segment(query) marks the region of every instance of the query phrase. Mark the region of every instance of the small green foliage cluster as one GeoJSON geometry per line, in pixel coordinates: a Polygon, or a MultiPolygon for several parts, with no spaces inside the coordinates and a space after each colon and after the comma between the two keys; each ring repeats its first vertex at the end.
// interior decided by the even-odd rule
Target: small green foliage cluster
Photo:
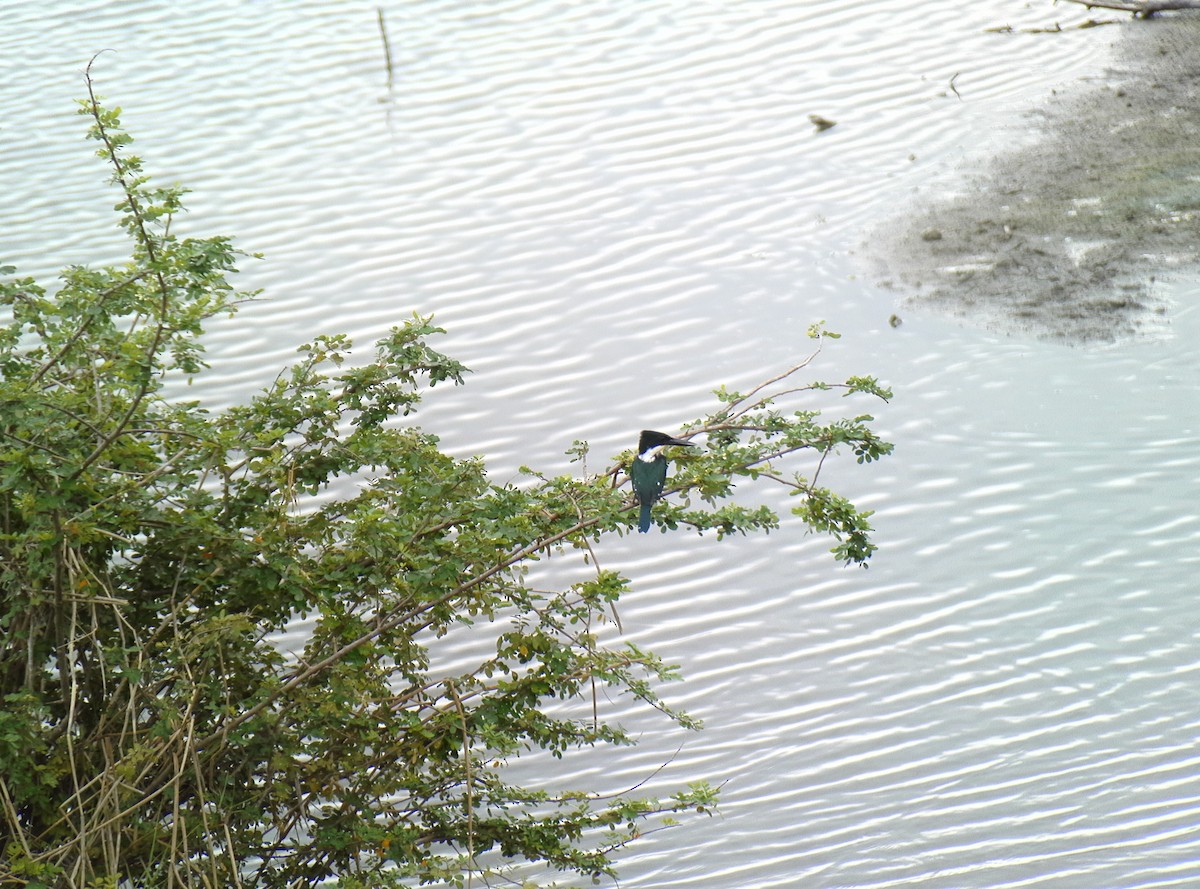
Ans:
{"type": "MultiPolygon", "coordinates": [[[[462,884],[472,875],[535,879],[526,862],[587,878],[613,874],[615,851],[682,812],[711,812],[716,791],[700,783],[666,799],[518,786],[505,781],[505,762],[532,749],[560,756],[596,745],[633,743],[619,724],[569,716],[562,703],[628,695],[689,728],[697,723],[659,700],[654,688],[677,677],[675,668],[634,645],[602,645],[597,628],[629,585],[625,577],[596,568],[591,546],[607,534],[628,532],[635,513],[619,462],[596,475],[533,478],[519,487],[494,483],[480,460],[449,458],[434,436],[406,423],[426,386],[462,382],[466,368],[427,344],[438,328],[416,316],[381,339],[370,362],[351,363],[345,337],[319,337],[269,387],[246,403],[221,412],[164,397],[166,379],[203,373],[202,326],[251,296],[228,284],[238,255],[226,238],[179,238],[172,229],[184,192],[151,186],[114,109],[99,104],[90,81],[83,112],[122,199],[116,208],[132,245],[129,263],[105,269],[69,268],[53,294],[27,277],[0,283],[0,439],[0,886],[297,886],[335,879],[348,887],[462,884]],[[487,624],[495,646],[476,666],[447,675],[429,667],[438,639],[453,628],[487,624]],[[532,560],[573,551],[583,553],[583,579],[557,592],[532,588],[523,570],[532,560]],[[303,651],[285,655],[275,641],[298,614],[311,620],[303,651]]],[[[823,459],[844,447],[866,462],[890,452],[862,416],[822,425],[814,410],[783,411],[779,400],[828,387],[787,383],[799,367],[745,394],[720,391],[718,411],[688,430],[708,434],[709,450],[681,461],[671,485],[686,501],[658,507],[660,523],[728,534],[777,527],[772,511],[728,503],[737,477],[781,480],[802,500],[797,511],[812,528],[835,535],[839,559],[863,564],[872,551],[866,514],[810,479],[780,475],[775,464],[801,450],[823,459]]],[[[889,396],[873,379],[854,378],[842,386],[847,395],[889,396]]]]}
{"type": "MultiPolygon", "coordinates": [[[[795,376],[818,356],[819,349],[791,369],[745,393],[719,388],[715,394],[724,407],[698,423],[686,427],[688,434],[706,433],[710,451],[701,458],[679,458],[680,468],[672,483],[677,490],[695,494],[712,509],[662,509],[660,514],[667,522],[684,521],[700,529],[713,528],[721,535],[753,529],[768,531],[779,526],[778,516],[766,506],[751,510],[724,501],[732,495],[734,478],[767,479],[785,486],[801,502],[792,510],[813,530],[831,534],[837,542],[831,551],[840,561],[865,566],[876,547],[870,539],[872,510],[858,510],[850,501],[817,483],[827,457],[848,448],[860,464],[873,462],[892,452],[892,444],[881,439],[870,426],[875,417],[865,414],[823,422],[820,411],[814,409],[786,410],[778,406],[781,401],[808,393],[841,390],[844,396],[867,395],[887,402],[893,394],[872,377],[854,376],[839,384],[820,382],[793,383],[795,376]],[[815,454],[815,465],[810,476],[799,473],[784,474],[775,467],[785,457],[801,452],[815,454]]],[[[835,338],[839,336],[814,325],[809,332],[813,338],[835,338]]]]}

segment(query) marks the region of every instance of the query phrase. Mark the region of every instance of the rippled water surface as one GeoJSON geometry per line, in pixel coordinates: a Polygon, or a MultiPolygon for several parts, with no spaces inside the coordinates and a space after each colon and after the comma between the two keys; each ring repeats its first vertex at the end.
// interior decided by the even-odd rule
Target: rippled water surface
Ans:
{"type": "Polygon", "coordinates": [[[1200,662],[1194,600],[1200,538],[1196,280],[1164,279],[1165,322],[1154,337],[1076,349],[912,313],[864,267],[865,240],[918,197],[956,190],[964,172],[1037,135],[1037,110],[1050,94],[1096,82],[1129,23],[1046,35],[1022,30],[1080,23],[1087,11],[1047,2],[631,2],[387,2],[394,76],[389,87],[374,6],[351,4],[7,3],[0,35],[0,187],[5,195],[0,258],[34,274],[118,255],[119,243],[96,234],[113,201],[70,103],[83,94],[82,67],[96,50],[98,90],[121,107],[152,172],[192,187],[188,224],[196,233],[228,233],[266,258],[248,262],[242,281],[269,297],[213,331],[208,399],[225,404],[264,384],[316,330],[346,330],[366,342],[412,312],[434,312],[449,333],[440,346],[475,369],[467,388],[436,393],[421,420],[457,454],[484,454],[500,480],[524,463],[562,472],[571,440],[590,439],[598,459],[631,445],[638,428],[670,428],[700,414],[714,385],[746,386],[790,366],[810,349],[803,331],[819,318],[843,334],[814,365],[816,376],[875,373],[897,393],[876,413],[897,454],[874,467],[837,469],[825,478],[876,513],[878,552],[870,571],[841,570],[794,521],[769,538],[727,542],[656,533],[606,542],[600,558],[638,583],[620,609],[627,637],[680,664],[688,680],[667,695],[707,722],[659,775],[680,737],[649,721],[643,746],[569,773],[570,782],[621,789],[651,777],[655,789],[702,778],[725,783],[721,816],[648,837],[622,860],[622,887],[1080,887],[1196,886],[1200,880],[1200,662]],[[808,114],[838,123],[818,134],[808,114]]]}

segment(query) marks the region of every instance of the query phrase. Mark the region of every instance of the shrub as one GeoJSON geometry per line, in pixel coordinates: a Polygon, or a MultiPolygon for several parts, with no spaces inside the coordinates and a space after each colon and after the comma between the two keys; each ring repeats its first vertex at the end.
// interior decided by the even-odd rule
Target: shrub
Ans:
{"type": "MultiPolygon", "coordinates": [[[[228,284],[238,255],[226,238],[179,238],[172,227],[184,192],[151,186],[114,109],[100,104],[89,77],[83,112],[121,198],[117,210],[131,246],[130,261],[110,268],[68,267],[54,293],[23,277],[0,285],[8,316],[0,332],[0,695],[0,819],[5,837],[0,882],[30,886],[295,886],[335,879],[348,886],[454,884],[525,861],[588,877],[614,873],[613,852],[674,813],[710,810],[716,793],[701,783],[664,800],[519,786],[506,782],[504,763],[530,749],[559,756],[596,745],[633,743],[621,727],[593,714],[576,719],[564,705],[606,689],[653,707],[687,728],[696,724],[658,699],[654,686],[676,672],[647,650],[601,644],[597,632],[629,582],[595,566],[590,549],[607,535],[628,533],[635,512],[620,460],[596,475],[527,478],[520,486],[493,483],[480,460],[455,460],[409,420],[426,386],[462,382],[466,368],[428,345],[438,328],[416,316],[381,340],[370,363],[351,363],[345,337],[320,336],[268,388],[245,404],[220,412],[165,397],[164,382],[205,371],[200,338],[205,322],[251,297],[228,284]],[[495,643],[476,665],[451,676],[430,668],[430,654],[451,627],[485,626],[495,643]],[[530,562],[581,554],[578,582],[549,593],[526,582],[530,562]],[[311,618],[311,633],[298,655],[280,650],[278,636],[299,614],[311,618]]],[[[680,495],[655,507],[660,523],[725,534],[775,528],[775,513],[730,502],[734,478],[759,478],[789,485],[808,526],[834,535],[837,558],[863,564],[872,552],[868,515],[807,477],[781,475],[784,458],[849,450],[863,463],[890,452],[862,416],[823,424],[815,410],[782,410],[777,401],[838,388],[848,395],[889,396],[873,379],[856,377],[839,386],[792,383],[806,362],[744,394],[721,390],[714,411],[685,430],[707,434],[708,450],[678,459],[669,492],[680,495]]]]}

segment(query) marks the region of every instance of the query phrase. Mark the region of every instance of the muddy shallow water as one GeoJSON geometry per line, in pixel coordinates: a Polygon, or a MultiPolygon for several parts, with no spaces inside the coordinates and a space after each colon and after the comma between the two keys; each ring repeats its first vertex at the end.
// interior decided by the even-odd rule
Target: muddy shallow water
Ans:
{"type": "Polygon", "coordinates": [[[933,309],[999,331],[1069,342],[1108,341],[1158,332],[1168,309],[1159,286],[1163,274],[1195,274],[1200,243],[1200,15],[1175,15],[1123,24],[1111,69],[1097,73],[1092,83],[1055,94],[1022,119],[1027,131],[1006,134],[1022,146],[999,153],[960,189],[919,200],[886,226],[880,238],[883,267],[913,309],[933,309]]]}

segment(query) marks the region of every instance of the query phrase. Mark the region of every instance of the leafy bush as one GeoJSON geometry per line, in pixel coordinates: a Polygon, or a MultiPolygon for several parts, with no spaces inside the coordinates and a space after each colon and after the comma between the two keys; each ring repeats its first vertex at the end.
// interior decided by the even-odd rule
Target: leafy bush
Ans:
{"type": "MultiPolygon", "coordinates": [[[[461,382],[466,368],[427,345],[439,329],[417,316],[383,338],[369,363],[351,364],[345,337],[319,337],[261,395],[220,413],[164,396],[165,381],[205,371],[200,337],[205,322],[250,298],[227,283],[238,255],[226,238],[178,238],[172,227],[184,192],[151,186],[114,109],[99,103],[90,78],[82,112],[121,197],[118,212],[132,248],[127,264],[105,268],[68,267],[54,293],[25,277],[0,285],[8,316],[0,330],[0,695],[0,819],[3,829],[0,884],[32,886],[296,886],[334,879],[347,886],[462,884],[476,874],[537,874],[521,861],[584,876],[612,874],[614,851],[675,813],[710,810],[715,790],[700,783],[664,800],[518,786],[506,782],[504,764],[528,749],[560,756],[589,746],[633,743],[621,727],[596,715],[573,719],[563,702],[592,701],[598,688],[638,700],[688,728],[695,721],[663,704],[653,689],[675,671],[646,650],[600,644],[597,633],[629,581],[594,564],[590,548],[607,535],[628,533],[635,511],[619,460],[598,475],[529,478],[520,487],[493,483],[480,460],[456,460],[439,451],[437,438],[408,423],[425,386],[461,382]],[[430,656],[446,631],[474,625],[495,641],[477,665],[450,676],[430,668],[430,656]],[[582,553],[578,583],[549,593],[526,582],[530,562],[582,553]],[[311,635],[298,655],[280,650],[278,636],[299,614],[311,618],[311,635]]],[[[774,512],[729,503],[735,477],[773,480],[791,487],[807,525],[834,535],[838,559],[863,564],[873,551],[867,514],[808,478],[780,474],[783,457],[811,453],[817,465],[843,447],[864,463],[889,453],[863,416],[822,424],[815,410],[782,410],[777,401],[825,389],[884,398],[890,394],[868,377],[835,386],[791,382],[805,363],[745,394],[719,391],[716,409],[684,432],[707,435],[708,450],[677,460],[668,499],[655,506],[660,523],[728,534],[777,527],[774,512]]]]}

